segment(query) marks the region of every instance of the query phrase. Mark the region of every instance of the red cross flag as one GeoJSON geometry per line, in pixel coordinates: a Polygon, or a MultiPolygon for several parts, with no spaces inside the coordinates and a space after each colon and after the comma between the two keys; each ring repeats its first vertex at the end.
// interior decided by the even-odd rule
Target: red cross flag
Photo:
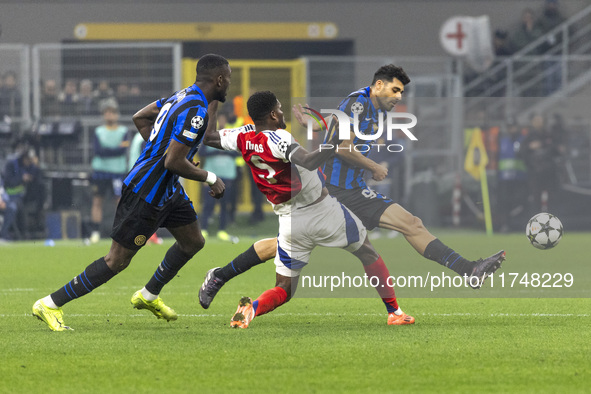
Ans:
{"type": "Polygon", "coordinates": [[[473,17],[461,16],[457,16],[449,19],[443,24],[440,33],[440,40],[443,47],[448,53],[454,56],[463,57],[470,66],[477,71],[484,71],[491,65],[494,58],[494,54],[492,46],[492,38],[490,28],[490,22],[488,16],[473,17]]]}
{"type": "Polygon", "coordinates": [[[467,34],[470,28],[470,17],[465,17],[457,16],[449,19],[444,23],[440,31],[440,39],[443,47],[450,55],[461,56],[466,55],[468,51],[467,38],[467,34]]]}

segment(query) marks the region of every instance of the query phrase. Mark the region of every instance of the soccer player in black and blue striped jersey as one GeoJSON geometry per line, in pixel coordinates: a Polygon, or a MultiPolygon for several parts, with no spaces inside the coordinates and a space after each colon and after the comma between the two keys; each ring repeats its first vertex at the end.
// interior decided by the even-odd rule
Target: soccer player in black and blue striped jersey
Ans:
{"type": "Polygon", "coordinates": [[[159,227],[166,227],[176,240],[144,288],[136,292],[130,299],[134,308],[150,310],[156,317],[169,321],[178,319],[176,312],[164,304],[159,296],[160,291],[177,273],[205,244],[194,208],[179,181],[179,177],[207,183],[211,188],[210,195],[215,198],[222,198],[225,188],[223,182],[213,173],[200,169],[192,160],[203,138],[208,122],[208,105],[215,100],[224,102],[230,83],[231,69],[227,60],[222,56],[210,54],[199,58],[196,69],[196,79],[194,84],[166,98],[153,102],[136,113],[133,118],[134,123],[147,144],[124,181],[122,196],[116,212],[111,236],[113,240],[108,254],[93,262],[80,274],[53,293],[37,301],[33,307],[33,315],[46,323],[52,331],[62,331],[71,329],[63,323],[63,305],[90,292],[105,283],[128,266],[132,258],[159,227]]]}
{"type": "MultiPolygon", "coordinates": [[[[351,137],[340,143],[336,155],[325,163],[323,170],[327,178],[326,185],[330,194],[336,198],[359,217],[368,230],[378,227],[400,232],[418,253],[454,271],[460,275],[476,276],[480,279],[474,288],[479,288],[487,277],[498,269],[505,257],[505,252],[501,251],[483,260],[473,261],[468,260],[444,244],[427,230],[420,218],[416,217],[388,197],[374,191],[367,186],[363,178],[366,171],[371,172],[373,180],[382,181],[388,174],[388,169],[368,157],[371,150],[371,141],[361,139],[355,133],[351,122],[351,137]],[[354,149],[361,144],[366,145],[370,149],[354,149]]],[[[358,121],[358,131],[365,136],[374,135],[381,115],[393,110],[402,97],[406,85],[411,81],[403,68],[390,64],[381,67],[375,72],[371,85],[351,93],[340,104],[338,109],[343,112],[352,119],[357,115],[358,121]]],[[[305,128],[308,120],[301,107],[293,107],[296,118],[305,128]]],[[[337,127],[336,120],[331,126],[337,127]]]]}

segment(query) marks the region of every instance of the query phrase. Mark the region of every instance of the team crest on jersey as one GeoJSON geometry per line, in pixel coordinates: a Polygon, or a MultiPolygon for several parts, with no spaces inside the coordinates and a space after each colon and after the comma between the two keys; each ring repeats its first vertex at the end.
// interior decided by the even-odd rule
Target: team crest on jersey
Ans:
{"type": "Polygon", "coordinates": [[[204,120],[203,117],[199,116],[194,116],[191,120],[191,124],[192,128],[196,129],[200,129],[204,124],[204,120]]]}
{"type": "Polygon", "coordinates": [[[146,240],[146,236],[142,235],[139,235],[135,237],[134,242],[137,246],[141,246],[145,244],[146,240]]]}
{"type": "Polygon", "coordinates": [[[352,113],[356,114],[360,114],[364,111],[364,107],[363,104],[359,102],[356,102],[351,105],[351,109],[352,113]]]}

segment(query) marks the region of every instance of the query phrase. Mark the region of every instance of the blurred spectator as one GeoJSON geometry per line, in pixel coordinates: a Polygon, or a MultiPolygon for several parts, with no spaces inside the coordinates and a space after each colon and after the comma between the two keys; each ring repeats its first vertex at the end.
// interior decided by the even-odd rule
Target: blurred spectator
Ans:
{"type": "Polygon", "coordinates": [[[115,96],[119,106],[119,109],[122,114],[130,114],[129,105],[129,85],[126,83],[119,83],[116,88],[115,96]]]}
{"type": "MultiPolygon", "coordinates": [[[[237,127],[241,126],[245,124],[254,124],[254,123],[248,114],[245,109],[244,100],[242,95],[238,95],[233,98],[232,102],[234,114],[236,118],[235,122],[240,123],[237,127]]],[[[249,94],[253,94],[255,91],[252,87],[249,94]]]]}
{"type": "Polygon", "coordinates": [[[132,139],[130,144],[128,156],[128,171],[132,168],[140,156],[142,152],[145,147],[146,143],[140,133],[136,133],[132,139]]]}
{"type": "MultiPolygon", "coordinates": [[[[512,42],[517,51],[521,49],[542,36],[542,30],[536,21],[534,11],[530,8],[526,8],[522,13],[521,23],[512,38],[512,42]]],[[[539,54],[539,49],[534,49],[531,55],[539,54]]]]}
{"type": "MultiPolygon", "coordinates": [[[[543,34],[548,33],[562,23],[567,19],[561,13],[559,9],[557,0],[546,0],[542,14],[539,20],[539,24],[543,34]]],[[[559,88],[561,84],[562,69],[560,60],[554,59],[549,59],[544,61],[545,83],[546,95],[551,94],[559,88]]],[[[546,52],[561,44],[562,38],[562,32],[549,34],[542,51],[546,52]]],[[[553,56],[560,55],[561,51],[552,51],[553,56]]]]}
{"type": "Polygon", "coordinates": [[[511,56],[514,52],[512,45],[509,39],[508,32],[504,30],[497,29],[494,34],[493,41],[493,47],[496,56],[511,56]]]}
{"type": "Polygon", "coordinates": [[[2,222],[0,226],[0,244],[7,243],[10,239],[10,235],[9,233],[16,218],[17,212],[17,205],[16,201],[11,200],[9,196],[5,191],[3,185],[2,178],[0,175],[0,215],[2,218],[2,222]]]}
{"type": "MultiPolygon", "coordinates": [[[[514,48],[509,38],[508,31],[497,29],[494,34],[493,41],[493,50],[495,51],[495,55],[499,57],[504,57],[511,56],[514,52],[514,48]]],[[[489,83],[494,86],[500,82],[505,81],[507,77],[507,67],[500,67],[496,72],[492,74],[489,80],[489,83]]],[[[502,97],[506,95],[506,84],[503,84],[501,88],[494,89],[490,95],[496,97],[502,97]]],[[[504,59],[499,59],[495,62],[504,62],[504,59]]]]}
{"type": "Polygon", "coordinates": [[[6,116],[13,118],[17,118],[21,116],[21,111],[22,99],[21,94],[18,88],[16,72],[11,71],[6,72],[2,78],[2,87],[0,87],[0,120],[6,116]]]}
{"type": "Polygon", "coordinates": [[[17,216],[25,203],[32,205],[36,208],[38,214],[42,213],[46,195],[38,158],[34,150],[24,141],[18,141],[13,148],[14,154],[10,156],[5,165],[3,173],[4,188],[10,202],[15,204],[17,208],[17,216]]]}
{"type": "Polygon", "coordinates": [[[93,90],[92,89],[93,85],[91,79],[83,79],[80,83],[79,95],[78,102],[78,109],[77,111],[79,115],[88,116],[98,115],[100,113],[97,102],[93,94],[93,90]]]}
{"type": "MultiPolygon", "coordinates": [[[[506,232],[517,229],[512,226],[511,219],[523,212],[528,199],[527,193],[528,189],[527,182],[527,169],[521,153],[522,145],[527,133],[515,122],[511,121],[501,135],[499,139],[498,164],[498,185],[497,194],[498,212],[495,216],[499,221],[500,232],[506,232]]],[[[519,223],[519,230],[523,223],[519,223]]]]}
{"type": "MultiPolygon", "coordinates": [[[[534,10],[527,8],[523,11],[521,23],[512,37],[512,42],[517,52],[537,39],[542,36],[542,31],[535,18],[534,10]]],[[[516,85],[523,85],[531,81],[532,76],[543,72],[542,60],[523,60],[515,63],[515,79],[516,85]]],[[[521,93],[522,97],[537,97],[542,96],[543,88],[542,84],[536,84],[529,86],[524,86],[521,93]]],[[[543,49],[541,45],[536,45],[527,52],[528,56],[534,56],[541,55],[543,49]]]]}
{"type": "Polygon", "coordinates": [[[105,100],[102,108],[104,124],[96,128],[94,134],[94,156],[91,163],[92,170],[91,181],[93,196],[91,212],[91,232],[90,243],[97,243],[100,239],[100,230],[103,218],[103,203],[105,197],[114,197],[118,201],[121,195],[122,180],[128,170],[127,157],[127,152],[129,145],[129,135],[127,127],[119,124],[119,112],[115,100],[105,100]]]}
{"type": "Polygon", "coordinates": [[[76,81],[72,79],[68,79],[65,83],[63,91],[58,94],[58,99],[60,106],[61,114],[65,116],[73,116],[77,115],[78,109],[79,96],[77,90],[77,86],[76,81]]]}
{"type": "Polygon", "coordinates": [[[102,113],[102,109],[105,105],[106,100],[112,101],[111,100],[115,99],[114,93],[107,80],[103,79],[103,80],[99,81],[97,88],[94,92],[94,96],[99,109],[102,113]]]}
{"type": "Polygon", "coordinates": [[[146,105],[143,99],[141,89],[138,84],[131,84],[129,87],[129,93],[127,99],[127,110],[129,114],[133,114],[146,105]]]}
{"type": "Polygon", "coordinates": [[[544,116],[537,114],[532,116],[531,123],[527,136],[522,143],[523,157],[527,167],[529,181],[530,199],[531,203],[534,208],[531,214],[548,211],[548,204],[553,201],[555,195],[559,188],[558,169],[558,163],[561,156],[565,149],[563,144],[564,136],[564,129],[562,124],[557,124],[551,129],[546,126],[544,116]]]}
{"type": "MultiPolygon", "coordinates": [[[[543,33],[547,33],[565,21],[566,19],[562,14],[559,8],[558,0],[545,0],[544,8],[543,9],[542,14],[539,19],[539,24],[541,29],[543,33]]],[[[556,36],[548,38],[551,40],[548,44],[554,45],[557,41],[556,36]]]]}
{"type": "Polygon", "coordinates": [[[133,114],[139,110],[142,107],[140,101],[140,93],[138,85],[133,85],[133,96],[132,93],[132,89],[128,84],[124,83],[120,83],[117,87],[117,91],[116,98],[120,108],[122,114],[126,114],[128,115],[133,114]]]}
{"type": "Polygon", "coordinates": [[[41,97],[41,112],[42,116],[56,116],[60,114],[60,108],[58,98],[58,93],[57,84],[55,79],[47,79],[44,83],[42,92],[41,97]]]}
{"type": "MultiPolygon", "coordinates": [[[[220,150],[204,145],[203,144],[199,150],[199,156],[202,161],[201,166],[204,170],[213,172],[222,179],[226,187],[225,196],[220,199],[214,199],[209,196],[210,187],[204,184],[202,190],[202,212],[200,221],[203,235],[207,238],[209,234],[208,230],[210,218],[215,209],[215,205],[219,202],[220,210],[217,238],[223,241],[238,242],[238,238],[227,233],[229,200],[231,200],[236,191],[234,186],[237,175],[235,162],[236,152],[220,150]]],[[[218,129],[227,128],[227,121],[226,116],[222,112],[218,117],[218,129]]]]}

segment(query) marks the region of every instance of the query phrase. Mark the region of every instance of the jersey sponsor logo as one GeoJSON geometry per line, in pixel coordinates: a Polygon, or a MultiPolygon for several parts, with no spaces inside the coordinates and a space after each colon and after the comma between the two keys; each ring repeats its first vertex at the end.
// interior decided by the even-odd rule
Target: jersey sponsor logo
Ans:
{"type": "Polygon", "coordinates": [[[203,117],[199,116],[194,116],[191,120],[191,126],[195,129],[199,129],[204,125],[204,121],[203,117]]]}
{"type": "Polygon", "coordinates": [[[197,137],[197,133],[192,132],[189,130],[184,130],[183,132],[183,136],[184,136],[191,139],[195,139],[197,137]]]}
{"type": "Polygon", "coordinates": [[[134,242],[137,246],[141,246],[145,244],[146,240],[146,236],[144,235],[139,235],[135,237],[134,242]]]}
{"type": "Polygon", "coordinates": [[[264,151],[262,144],[254,144],[250,141],[246,141],[246,149],[248,150],[252,150],[258,153],[263,153],[264,151]]]}

